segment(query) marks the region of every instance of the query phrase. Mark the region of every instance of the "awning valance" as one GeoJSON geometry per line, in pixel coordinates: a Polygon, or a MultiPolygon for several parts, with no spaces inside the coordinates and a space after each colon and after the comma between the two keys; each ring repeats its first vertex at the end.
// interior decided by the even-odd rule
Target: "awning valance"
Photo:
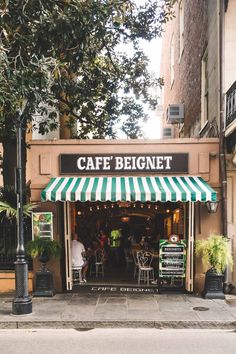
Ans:
{"type": "Polygon", "coordinates": [[[204,202],[217,200],[217,193],[201,177],[195,176],[151,176],[139,177],[135,176],[115,177],[100,176],[98,177],[62,177],[52,178],[47,186],[41,193],[41,197],[42,201],[79,201],[84,202],[89,201],[93,202],[98,201],[109,201],[113,202],[120,201],[139,201],[144,202],[148,201],[152,202],[161,201],[161,202],[170,201],[174,202],[179,201],[186,202],[190,201],[192,202],[199,201],[204,202]]]}

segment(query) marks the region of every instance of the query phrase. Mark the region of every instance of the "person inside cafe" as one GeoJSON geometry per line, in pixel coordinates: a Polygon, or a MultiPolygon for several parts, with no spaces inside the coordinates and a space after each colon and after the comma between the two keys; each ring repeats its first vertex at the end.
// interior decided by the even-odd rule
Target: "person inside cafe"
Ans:
{"type": "Polygon", "coordinates": [[[86,252],[85,248],[83,244],[79,238],[77,233],[74,233],[73,236],[71,251],[72,255],[72,267],[82,267],[82,282],[86,283],[86,275],[88,268],[88,263],[86,260],[85,255],[86,257],[86,252]]]}
{"type": "Polygon", "coordinates": [[[120,251],[121,241],[122,237],[121,228],[115,228],[111,230],[109,239],[110,247],[110,254],[112,266],[115,267],[120,266],[120,251]]]}
{"type": "Polygon", "coordinates": [[[99,232],[99,236],[98,236],[100,248],[105,251],[105,256],[107,257],[109,253],[108,236],[104,229],[101,229],[99,232]]]}

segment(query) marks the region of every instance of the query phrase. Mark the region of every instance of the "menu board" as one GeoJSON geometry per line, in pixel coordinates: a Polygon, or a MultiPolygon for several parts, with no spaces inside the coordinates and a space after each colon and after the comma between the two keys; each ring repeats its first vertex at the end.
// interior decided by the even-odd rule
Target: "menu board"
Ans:
{"type": "Polygon", "coordinates": [[[36,237],[53,239],[53,216],[52,212],[33,212],[32,215],[32,240],[36,237]]]}
{"type": "Polygon", "coordinates": [[[183,278],[185,277],[186,263],[186,240],[181,240],[175,243],[170,242],[167,240],[162,239],[160,240],[159,263],[159,277],[176,277],[183,278]]]}

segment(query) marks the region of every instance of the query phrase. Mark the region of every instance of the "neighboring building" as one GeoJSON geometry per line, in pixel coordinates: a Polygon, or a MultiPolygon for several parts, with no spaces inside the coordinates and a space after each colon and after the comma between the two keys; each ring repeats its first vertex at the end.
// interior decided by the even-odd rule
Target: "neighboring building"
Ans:
{"type": "MultiPolygon", "coordinates": [[[[164,78],[164,98],[163,103],[164,109],[163,128],[172,127],[173,137],[192,137],[196,138],[209,137],[224,137],[227,146],[226,157],[227,179],[227,232],[230,239],[234,258],[234,269],[236,269],[236,232],[236,200],[235,196],[236,178],[236,159],[235,155],[236,133],[236,24],[236,0],[178,0],[174,6],[176,17],[166,24],[163,41],[161,72],[164,78]],[[224,111],[224,128],[221,123],[221,111],[224,111]],[[225,94],[225,105],[222,102],[225,94]]],[[[236,284],[236,273],[234,270],[227,280],[236,284]]],[[[223,205],[222,196],[219,196],[221,206],[223,205]]]]}

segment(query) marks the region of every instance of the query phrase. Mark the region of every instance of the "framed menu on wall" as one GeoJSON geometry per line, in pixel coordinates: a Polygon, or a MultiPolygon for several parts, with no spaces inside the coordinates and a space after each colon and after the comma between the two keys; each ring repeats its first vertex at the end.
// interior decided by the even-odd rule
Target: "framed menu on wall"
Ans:
{"type": "Polygon", "coordinates": [[[186,274],[186,240],[181,240],[175,243],[168,240],[160,239],[159,266],[159,277],[178,278],[184,278],[186,274]]]}
{"type": "Polygon", "coordinates": [[[32,239],[34,240],[35,237],[53,239],[53,213],[51,212],[33,212],[32,215],[32,239]]]}

